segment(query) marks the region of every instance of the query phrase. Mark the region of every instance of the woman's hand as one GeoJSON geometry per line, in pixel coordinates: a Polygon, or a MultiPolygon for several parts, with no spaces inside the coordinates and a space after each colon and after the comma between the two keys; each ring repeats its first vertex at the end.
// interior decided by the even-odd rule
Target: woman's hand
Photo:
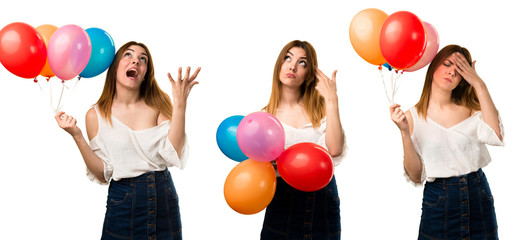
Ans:
{"type": "Polygon", "coordinates": [[[337,69],[332,74],[332,76],[330,80],[320,69],[316,68],[315,71],[315,75],[318,80],[319,80],[316,85],[315,89],[320,93],[325,100],[326,101],[337,100],[336,78],[337,69]]]}
{"type": "Polygon", "coordinates": [[[482,85],[483,81],[478,75],[475,69],[475,65],[476,61],[474,60],[471,66],[466,59],[461,53],[457,52],[453,54],[454,58],[457,68],[456,67],[457,72],[464,78],[462,79],[466,80],[472,87],[477,88],[481,83],[482,85]]]}
{"type": "Polygon", "coordinates": [[[201,69],[199,66],[196,70],[190,77],[190,67],[187,67],[184,77],[182,75],[182,67],[178,69],[177,81],[172,78],[170,73],[168,73],[168,77],[172,85],[172,89],[173,101],[174,107],[179,106],[185,106],[188,97],[191,90],[194,85],[198,84],[198,81],[194,81],[201,69]]]}
{"type": "Polygon", "coordinates": [[[55,118],[59,126],[67,132],[74,137],[80,136],[82,133],[80,129],[76,126],[77,120],[73,117],[65,114],[65,112],[59,111],[55,116],[55,118]]]}
{"type": "Polygon", "coordinates": [[[400,105],[398,104],[394,104],[390,106],[390,112],[392,121],[393,121],[402,132],[409,133],[409,126],[405,113],[400,109],[400,105]]]}

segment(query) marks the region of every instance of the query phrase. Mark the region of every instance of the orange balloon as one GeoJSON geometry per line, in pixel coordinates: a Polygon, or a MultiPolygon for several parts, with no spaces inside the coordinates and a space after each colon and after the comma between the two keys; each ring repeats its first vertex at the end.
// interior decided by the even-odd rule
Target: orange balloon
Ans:
{"type": "Polygon", "coordinates": [[[386,61],[381,52],[380,47],[379,40],[381,28],[388,15],[379,9],[370,8],[361,11],[355,15],[351,22],[349,32],[351,44],[360,57],[372,64],[377,65],[383,65],[386,61]]]}
{"type": "MultiPolygon", "coordinates": [[[[48,43],[52,35],[58,28],[58,27],[48,24],[43,24],[45,25],[38,26],[36,29],[42,36],[46,46],[48,46],[48,43]]],[[[42,76],[47,77],[51,77],[55,76],[55,75],[52,70],[51,70],[47,59],[45,64],[40,74],[42,76]]]]}
{"type": "Polygon", "coordinates": [[[259,212],[266,208],[273,198],[276,188],[276,176],[274,168],[270,162],[261,162],[249,159],[240,163],[232,169],[226,179],[224,186],[224,194],[226,201],[231,208],[237,212],[243,214],[254,214],[259,212]]]}

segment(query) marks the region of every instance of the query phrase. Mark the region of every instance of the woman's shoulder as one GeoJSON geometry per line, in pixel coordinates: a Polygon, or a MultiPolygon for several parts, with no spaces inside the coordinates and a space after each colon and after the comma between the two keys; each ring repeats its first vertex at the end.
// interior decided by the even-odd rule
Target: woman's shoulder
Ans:
{"type": "Polygon", "coordinates": [[[94,106],[92,107],[88,110],[86,114],[86,118],[89,119],[93,117],[97,118],[95,117],[97,117],[97,113],[96,106],[94,106]]]}
{"type": "Polygon", "coordinates": [[[92,107],[87,111],[86,116],[86,129],[88,137],[90,141],[97,135],[98,131],[98,119],[97,112],[95,108],[96,107],[92,107]]]}

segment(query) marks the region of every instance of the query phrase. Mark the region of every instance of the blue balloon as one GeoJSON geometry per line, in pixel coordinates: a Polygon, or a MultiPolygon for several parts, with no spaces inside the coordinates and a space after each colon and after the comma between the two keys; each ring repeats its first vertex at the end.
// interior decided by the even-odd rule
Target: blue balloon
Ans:
{"type": "Polygon", "coordinates": [[[216,134],[216,138],[218,146],[223,153],[225,155],[229,158],[238,162],[242,162],[244,160],[249,159],[241,150],[238,144],[237,139],[237,129],[239,124],[244,117],[240,115],[236,115],[227,118],[220,124],[217,130],[216,134]]]}
{"type": "Polygon", "coordinates": [[[90,39],[92,47],[91,56],[86,67],[78,76],[85,78],[89,78],[94,77],[104,72],[111,64],[114,58],[115,53],[115,49],[114,42],[112,38],[108,33],[101,29],[97,28],[89,28],[84,31],[86,31],[90,39]]]}
{"type": "Polygon", "coordinates": [[[390,71],[392,71],[392,67],[387,63],[383,64],[384,68],[385,67],[390,71]]]}

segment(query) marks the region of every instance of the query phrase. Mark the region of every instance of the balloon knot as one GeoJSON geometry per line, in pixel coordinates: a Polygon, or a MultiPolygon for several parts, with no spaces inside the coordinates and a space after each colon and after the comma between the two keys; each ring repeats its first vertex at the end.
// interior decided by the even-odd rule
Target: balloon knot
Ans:
{"type": "Polygon", "coordinates": [[[47,82],[49,81],[51,77],[48,77],[46,78],[47,82]]]}
{"type": "Polygon", "coordinates": [[[398,69],[396,69],[395,71],[396,75],[398,73],[398,69]]]}
{"type": "Polygon", "coordinates": [[[38,82],[37,78],[34,78],[33,82],[34,80],[34,83],[36,83],[38,82]]]}
{"type": "Polygon", "coordinates": [[[81,76],[78,76],[78,79],[76,80],[80,81],[81,80],[81,76]]]}
{"type": "Polygon", "coordinates": [[[60,80],[62,81],[60,82],[64,84],[65,81],[64,80],[60,80]]]}
{"type": "Polygon", "coordinates": [[[379,66],[378,69],[381,70],[382,70],[382,66],[379,66]]]}

